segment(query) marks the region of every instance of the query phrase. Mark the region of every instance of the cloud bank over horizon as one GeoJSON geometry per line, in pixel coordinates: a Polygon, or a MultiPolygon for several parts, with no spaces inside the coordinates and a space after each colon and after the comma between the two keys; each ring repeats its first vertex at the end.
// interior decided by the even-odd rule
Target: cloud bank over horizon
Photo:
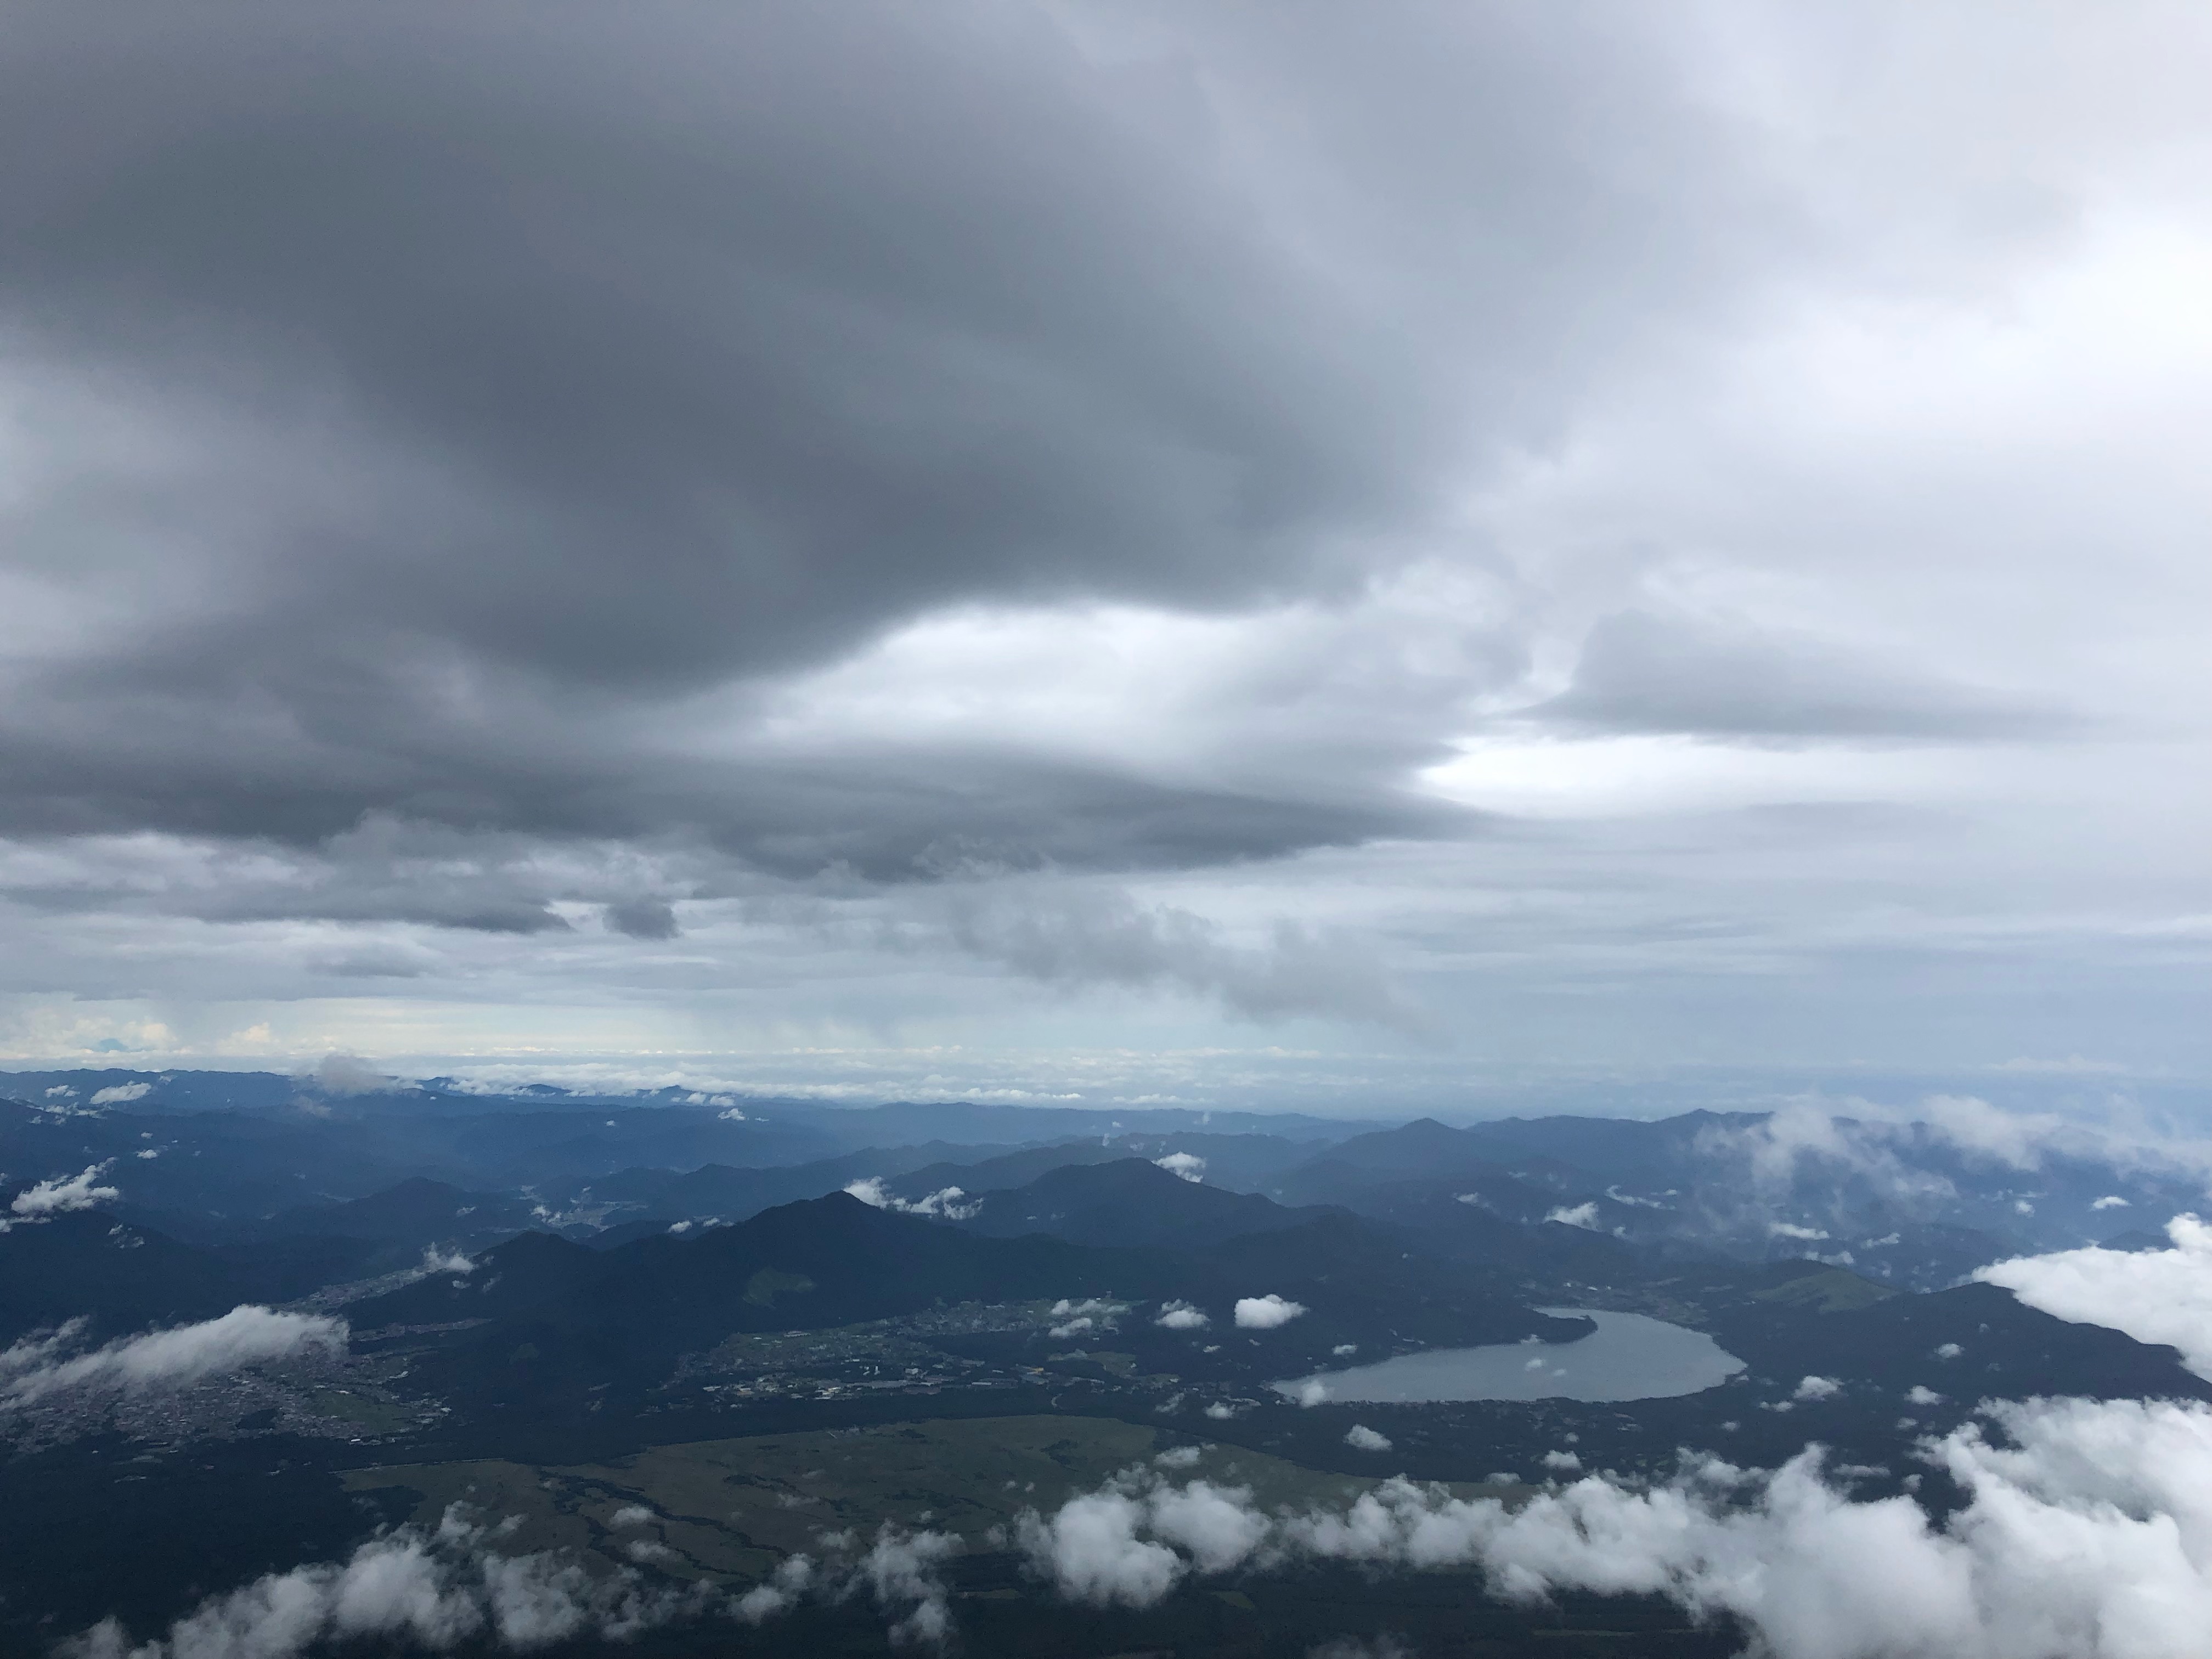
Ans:
{"type": "Polygon", "coordinates": [[[15,7],[0,90],[0,1054],[620,1054],[824,1049],[1326,1050],[1346,1098],[1391,1058],[1443,1051],[1473,1065],[2094,1065],[2203,1076],[2207,830],[2203,446],[2212,432],[2207,20],[2164,0],[2033,20],[1887,5],[1592,16],[1557,9],[1027,4],[872,8],[866,28],[809,9],[235,5],[118,33],[58,0],[15,7]]]}

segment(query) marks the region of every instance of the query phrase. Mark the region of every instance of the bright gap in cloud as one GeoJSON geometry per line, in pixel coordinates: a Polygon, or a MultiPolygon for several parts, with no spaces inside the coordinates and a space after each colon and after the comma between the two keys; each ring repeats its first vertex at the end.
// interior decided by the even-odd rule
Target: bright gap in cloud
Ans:
{"type": "MultiPolygon", "coordinates": [[[[1536,817],[1569,818],[1635,813],[1720,811],[1769,804],[1940,799],[1961,793],[1961,753],[1952,750],[1838,750],[1832,744],[1795,749],[1727,744],[1671,734],[1638,734],[1585,738],[1462,738],[1456,755],[1419,773],[1420,786],[1448,800],[1475,809],[1536,817]]],[[[1982,770],[1978,750],[1968,770],[1982,770]]]]}

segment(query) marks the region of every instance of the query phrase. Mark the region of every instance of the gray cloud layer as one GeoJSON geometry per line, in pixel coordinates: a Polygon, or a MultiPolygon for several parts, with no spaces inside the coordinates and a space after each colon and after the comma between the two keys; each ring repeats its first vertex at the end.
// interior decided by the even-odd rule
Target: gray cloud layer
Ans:
{"type": "Polygon", "coordinates": [[[21,673],[6,736],[15,828],[328,836],[379,811],[468,827],[618,835],[686,823],[769,863],[893,865],[962,833],[1083,860],[1212,858],[1375,834],[1408,822],[1381,799],[1319,809],[948,756],[916,778],[886,765],[678,763],[623,741],[666,699],[833,657],[898,618],[960,601],[1112,599],[1207,608],[1353,589],[1431,517],[1449,471],[1554,418],[1577,373],[1712,281],[1711,214],[1735,211],[1719,131],[1682,104],[1634,34],[1408,9],[1373,28],[1314,6],[1254,19],[1215,13],[1163,52],[1096,44],[1030,8],[969,4],[854,16],[786,9],[383,7],[367,11],[249,5],[114,32],[66,6],[18,9],[0,94],[0,223],[19,257],[0,300],[22,360],[170,453],[58,456],[18,534],[46,579],[147,592],[100,637],[21,673]]]}
{"type": "MultiPolygon", "coordinates": [[[[29,1030],[69,997],[171,1006],[320,996],[474,998],[495,943],[525,1002],[622,1000],[629,972],[744,984],[832,979],[744,930],[765,899],[832,903],[894,980],[923,953],[1078,992],[1430,1030],[1384,969],[1510,964],[1469,1006],[1549,975],[1577,997],[1632,957],[1679,983],[1687,940],[1737,976],[1816,956],[1860,992],[1966,909],[1983,941],[2027,927],[2111,974],[2067,999],[2132,1042],[2150,980],[2201,956],[2201,890],[2175,875],[2200,816],[2160,746],[2191,724],[2197,524],[2197,363],[2173,299],[2201,262],[2202,21],[2150,0],[2070,30],[1899,8],[1595,15],[1539,5],[1047,6],[980,0],[908,9],[228,4],[114,27],[79,5],[14,6],[0,82],[0,898],[27,942],[0,981],[29,1030]],[[1263,900],[1145,888],[1194,876],[1237,886],[1263,865],[1290,874],[1263,900]],[[1671,840],[1613,824],[1683,803],[1718,815],[1671,840]],[[1004,913],[1067,882],[1021,927],[1004,913]]],[[[862,1024],[934,1012],[883,988],[820,996],[862,1024]]],[[[778,1030],[823,1018],[812,1003],[763,1014],[778,1030]]],[[[312,1050],[374,1038],[318,1024],[312,1050]]]]}

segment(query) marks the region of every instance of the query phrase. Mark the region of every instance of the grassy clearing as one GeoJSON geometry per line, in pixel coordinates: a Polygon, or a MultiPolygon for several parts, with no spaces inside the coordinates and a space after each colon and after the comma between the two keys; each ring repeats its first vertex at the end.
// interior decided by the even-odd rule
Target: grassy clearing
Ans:
{"type": "Polygon", "coordinates": [[[397,1433],[416,1425],[416,1414],[402,1406],[338,1389],[323,1388],[310,1390],[304,1402],[307,1409],[318,1415],[356,1425],[375,1434],[397,1433]]]}
{"type": "Polygon", "coordinates": [[[1825,1313],[1856,1310],[1887,1299],[1898,1292],[1840,1269],[1832,1268],[1791,1279],[1781,1285],[1753,1292],[1756,1300],[1814,1310],[1825,1313]]]}

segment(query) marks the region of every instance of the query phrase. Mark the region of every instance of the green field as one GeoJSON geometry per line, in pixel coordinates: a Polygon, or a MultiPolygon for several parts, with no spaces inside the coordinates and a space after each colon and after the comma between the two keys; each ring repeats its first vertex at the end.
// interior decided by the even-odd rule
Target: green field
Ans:
{"type": "Polygon", "coordinates": [[[314,1414],[356,1425],[374,1434],[398,1433],[417,1424],[417,1414],[402,1406],[341,1389],[325,1388],[310,1390],[305,1403],[314,1414]]]}
{"type": "Polygon", "coordinates": [[[1898,1293],[1842,1269],[1833,1267],[1790,1279],[1784,1284],[1753,1292],[1754,1299],[1795,1307],[1814,1309],[1823,1313],[1849,1311],[1872,1306],[1898,1293]]]}
{"type": "MultiPolygon", "coordinates": [[[[356,1471],[346,1478],[352,1490],[403,1488],[419,1494],[415,1518],[432,1521],[455,1501],[474,1507],[489,1522],[519,1517],[504,1547],[517,1552],[564,1547],[612,1565],[644,1562],[676,1575],[737,1583],[761,1578],[787,1554],[816,1549],[818,1534],[854,1530],[865,1535],[884,1522],[957,1533],[973,1540],[1030,1506],[1045,1510],[1188,1437],[1109,1419],[1024,1416],[923,1422],[659,1446],[609,1463],[550,1468],[489,1460],[391,1466],[356,1471]]],[[[1311,1469],[1241,1448],[1200,1443],[1196,1462],[1169,1471],[1176,1482],[1199,1477],[1248,1488],[1265,1505],[1342,1504],[1375,1482],[1311,1469]]],[[[1504,1496],[1516,1488],[1458,1488],[1504,1496]]]]}

